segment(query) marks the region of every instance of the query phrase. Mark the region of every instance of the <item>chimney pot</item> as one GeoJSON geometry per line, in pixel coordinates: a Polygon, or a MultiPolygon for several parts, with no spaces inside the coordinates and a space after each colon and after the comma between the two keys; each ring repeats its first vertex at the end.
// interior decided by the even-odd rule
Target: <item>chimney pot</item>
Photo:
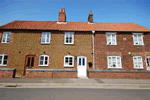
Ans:
{"type": "Polygon", "coordinates": [[[63,12],[65,12],[65,8],[63,8],[63,12]]]}
{"type": "Polygon", "coordinates": [[[66,22],[66,15],[64,7],[63,9],[60,9],[59,16],[59,22],[66,22]]]}
{"type": "Polygon", "coordinates": [[[93,15],[91,10],[89,13],[88,20],[88,22],[93,23],[93,15]]]}

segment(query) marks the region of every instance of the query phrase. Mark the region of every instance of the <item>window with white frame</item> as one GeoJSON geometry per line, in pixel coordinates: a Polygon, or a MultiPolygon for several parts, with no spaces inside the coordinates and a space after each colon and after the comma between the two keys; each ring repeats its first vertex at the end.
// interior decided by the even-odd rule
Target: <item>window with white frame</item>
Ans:
{"type": "Polygon", "coordinates": [[[64,57],[64,67],[73,67],[74,65],[74,57],[69,55],[65,56],[64,57]]]}
{"type": "Polygon", "coordinates": [[[64,44],[74,44],[74,32],[65,32],[65,38],[64,36],[65,40],[64,38],[64,44]]]}
{"type": "Polygon", "coordinates": [[[108,64],[108,68],[122,68],[121,61],[121,57],[117,56],[108,56],[107,58],[108,64]]]}
{"type": "Polygon", "coordinates": [[[134,68],[136,69],[140,69],[141,68],[142,69],[143,68],[143,64],[142,57],[140,56],[134,56],[133,58],[134,68]]]}
{"type": "Polygon", "coordinates": [[[39,58],[39,66],[48,66],[49,62],[49,56],[47,55],[40,55],[39,58]]]}
{"type": "Polygon", "coordinates": [[[105,33],[107,34],[107,45],[117,45],[116,38],[116,33],[112,33],[111,31],[111,33],[109,32],[105,33]]]}
{"type": "Polygon", "coordinates": [[[134,45],[144,45],[142,33],[133,33],[133,37],[134,45]]]}
{"type": "Polygon", "coordinates": [[[42,32],[42,36],[41,41],[42,44],[50,44],[51,33],[49,32],[42,32]]]}
{"type": "Polygon", "coordinates": [[[1,54],[0,57],[0,66],[7,66],[8,57],[9,56],[5,54],[1,54]]]}
{"type": "Polygon", "coordinates": [[[2,39],[2,41],[0,42],[5,43],[10,43],[11,33],[12,32],[3,32],[2,39]]]}

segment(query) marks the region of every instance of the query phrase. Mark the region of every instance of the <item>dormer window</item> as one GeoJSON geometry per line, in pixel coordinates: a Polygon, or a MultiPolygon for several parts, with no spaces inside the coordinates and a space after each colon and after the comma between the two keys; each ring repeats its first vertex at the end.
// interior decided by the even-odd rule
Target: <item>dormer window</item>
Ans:
{"type": "Polygon", "coordinates": [[[116,33],[112,32],[108,32],[106,33],[107,35],[107,45],[117,45],[116,38],[116,33]]]}
{"type": "Polygon", "coordinates": [[[64,43],[65,44],[74,44],[74,32],[65,32],[64,43]]]}
{"type": "Polygon", "coordinates": [[[144,45],[142,33],[133,33],[133,37],[134,45],[144,45]]]}

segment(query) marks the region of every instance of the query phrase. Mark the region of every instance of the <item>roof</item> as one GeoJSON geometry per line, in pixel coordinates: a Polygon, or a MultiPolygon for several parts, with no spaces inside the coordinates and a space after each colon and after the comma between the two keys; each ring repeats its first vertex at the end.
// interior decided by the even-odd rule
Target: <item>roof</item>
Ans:
{"type": "Polygon", "coordinates": [[[98,23],[90,24],[87,22],[68,22],[65,24],[58,24],[57,21],[13,21],[11,22],[10,22],[4,25],[0,26],[0,29],[19,29],[36,30],[56,30],[73,31],[90,31],[94,30],[99,31],[149,31],[150,33],[150,29],[147,28],[137,24],[133,23],[98,23]]]}

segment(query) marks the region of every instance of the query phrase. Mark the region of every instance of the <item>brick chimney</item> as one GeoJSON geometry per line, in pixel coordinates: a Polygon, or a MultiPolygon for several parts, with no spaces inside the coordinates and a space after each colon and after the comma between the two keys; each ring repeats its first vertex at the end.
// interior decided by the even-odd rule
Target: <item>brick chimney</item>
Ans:
{"type": "Polygon", "coordinates": [[[89,12],[88,21],[89,23],[93,23],[93,16],[92,11],[89,12]]]}
{"type": "Polygon", "coordinates": [[[63,9],[60,9],[59,16],[59,22],[66,22],[66,15],[64,7],[63,9]]]}

